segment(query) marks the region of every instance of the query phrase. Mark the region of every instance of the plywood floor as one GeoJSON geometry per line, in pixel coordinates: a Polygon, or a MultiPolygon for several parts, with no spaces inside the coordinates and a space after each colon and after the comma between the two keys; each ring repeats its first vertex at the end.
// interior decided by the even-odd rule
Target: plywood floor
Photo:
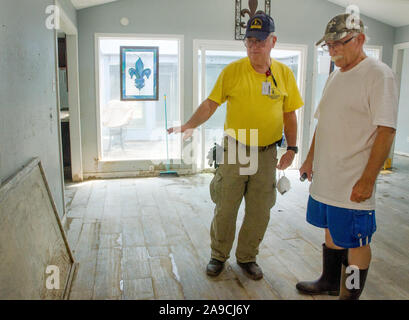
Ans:
{"type": "MultiPolygon", "coordinates": [[[[245,277],[235,261],[235,243],[225,269],[220,276],[214,279],[206,276],[205,270],[210,254],[209,227],[212,219],[214,206],[210,199],[208,188],[213,174],[202,174],[194,176],[174,178],[151,178],[98,180],[66,185],[68,209],[66,227],[69,242],[79,266],[73,282],[70,299],[278,299],[337,299],[333,297],[300,295],[294,285],[300,280],[312,280],[317,278],[321,271],[321,245],[324,239],[322,230],[305,223],[305,212],[308,195],[308,182],[300,183],[295,170],[287,173],[292,182],[292,190],[284,196],[278,195],[277,204],[273,207],[269,224],[257,261],[264,271],[264,278],[260,281],[253,281],[245,277]]],[[[378,182],[377,201],[377,229],[372,244],[373,257],[365,290],[360,299],[409,299],[409,158],[396,156],[394,164],[396,168],[392,173],[381,175],[378,182]]],[[[237,223],[237,233],[242,222],[244,207],[242,202],[237,223]]]]}

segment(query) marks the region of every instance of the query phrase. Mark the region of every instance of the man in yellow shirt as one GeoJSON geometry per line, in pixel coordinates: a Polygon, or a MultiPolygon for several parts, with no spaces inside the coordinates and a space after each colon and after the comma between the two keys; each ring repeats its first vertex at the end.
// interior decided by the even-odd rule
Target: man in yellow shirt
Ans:
{"type": "Polygon", "coordinates": [[[192,134],[192,130],[208,120],[219,106],[227,100],[227,111],[224,127],[225,131],[223,161],[217,169],[210,186],[211,197],[216,205],[214,216],[211,226],[211,258],[206,270],[209,276],[218,276],[222,270],[225,262],[229,257],[234,239],[237,215],[241,200],[245,198],[245,217],[239,234],[236,255],[237,262],[250,279],[259,280],[263,275],[261,268],[256,264],[256,257],[269,221],[270,211],[276,200],[276,168],[283,170],[290,166],[296,154],[297,121],[295,110],[304,105],[291,69],[270,57],[271,50],[274,48],[277,38],[274,34],[275,29],[274,20],[264,13],[254,15],[248,22],[245,39],[245,45],[247,49],[247,57],[231,63],[223,69],[210,95],[199,107],[190,119],[182,127],[170,128],[168,132],[184,132],[184,140],[192,134]],[[283,127],[288,146],[287,152],[282,156],[278,165],[276,145],[282,138],[283,127]],[[255,162],[256,172],[246,172],[247,164],[241,164],[240,151],[256,155],[250,158],[250,168],[255,162]]]}

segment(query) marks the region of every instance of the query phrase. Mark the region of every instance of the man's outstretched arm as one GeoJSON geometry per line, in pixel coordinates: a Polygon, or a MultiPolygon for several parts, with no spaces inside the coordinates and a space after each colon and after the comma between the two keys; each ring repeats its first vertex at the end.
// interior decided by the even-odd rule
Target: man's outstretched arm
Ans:
{"type": "Polygon", "coordinates": [[[205,122],[213,115],[217,108],[219,104],[209,99],[204,100],[189,120],[183,125],[179,127],[172,127],[168,129],[168,134],[180,132],[185,132],[183,139],[186,139],[192,135],[193,130],[205,122]]]}

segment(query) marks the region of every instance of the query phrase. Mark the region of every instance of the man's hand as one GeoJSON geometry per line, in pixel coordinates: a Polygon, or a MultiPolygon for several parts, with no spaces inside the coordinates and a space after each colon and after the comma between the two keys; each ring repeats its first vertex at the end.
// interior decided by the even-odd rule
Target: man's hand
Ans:
{"type": "Polygon", "coordinates": [[[350,200],[354,202],[362,202],[368,199],[372,196],[373,191],[375,182],[369,179],[361,178],[360,178],[353,187],[351,195],[350,200]]]}
{"type": "Polygon", "coordinates": [[[277,169],[281,170],[285,170],[287,168],[291,165],[293,161],[295,156],[295,152],[291,150],[289,150],[284,154],[283,154],[280,160],[278,166],[277,164],[277,169]]]}
{"type": "Polygon", "coordinates": [[[190,128],[186,128],[186,126],[184,125],[177,127],[172,127],[167,129],[168,134],[175,133],[184,133],[183,138],[183,140],[185,140],[192,136],[193,132],[194,129],[190,128]]]}
{"type": "Polygon", "coordinates": [[[308,181],[312,182],[312,178],[313,170],[312,172],[313,165],[312,161],[307,158],[304,162],[299,171],[301,177],[305,172],[307,175],[308,181]]]}
{"type": "Polygon", "coordinates": [[[191,137],[194,129],[198,127],[210,118],[216,110],[218,106],[218,104],[210,99],[206,99],[198,108],[189,120],[183,125],[179,127],[173,127],[168,129],[168,134],[175,133],[180,133],[178,132],[184,133],[183,140],[185,140],[191,137]]]}

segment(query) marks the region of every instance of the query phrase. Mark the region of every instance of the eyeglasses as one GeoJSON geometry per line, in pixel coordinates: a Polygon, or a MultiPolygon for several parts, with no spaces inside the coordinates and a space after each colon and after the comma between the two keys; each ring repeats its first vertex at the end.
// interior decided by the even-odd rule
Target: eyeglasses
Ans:
{"type": "Polygon", "coordinates": [[[340,47],[345,45],[353,39],[357,37],[356,35],[352,37],[351,38],[344,41],[336,41],[332,44],[328,44],[326,43],[322,45],[321,44],[321,48],[325,51],[329,51],[332,47],[332,49],[339,49],[340,47]]]}
{"type": "Polygon", "coordinates": [[[255,46],[261,48],[259,47],[264,47],[268,38],[264,40],[254,39],[252,39],[246,38],[244,41],[245,46],[248,48],[250,48],[254,46],[255,44],[255,46]]]}

